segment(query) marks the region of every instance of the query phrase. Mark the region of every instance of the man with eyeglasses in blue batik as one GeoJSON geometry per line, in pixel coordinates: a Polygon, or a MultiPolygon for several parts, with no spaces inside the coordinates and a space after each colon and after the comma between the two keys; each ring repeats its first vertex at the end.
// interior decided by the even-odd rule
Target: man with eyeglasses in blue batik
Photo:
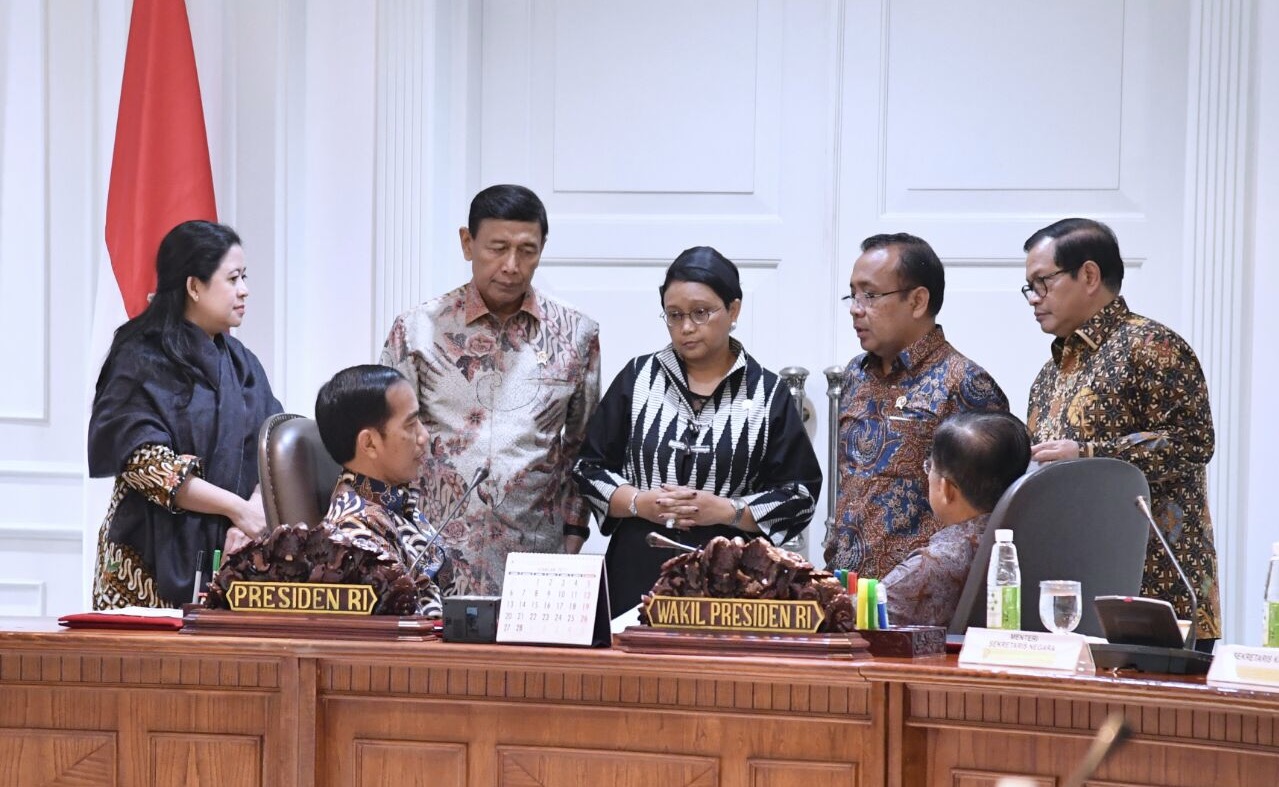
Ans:
{"type": "MultiPolygon", "coordinates": [[[[1034,233],[1025,243],[1027,284],[1021,288],[1042,331],[1054,336],[1050,357],[1031,388],[1027,423],[1032,437],[1032,460],[1041,463],[1082,457],[1107,456],[1129,461],[1142,470],[1149,482],[1153,515],[1195,587],[1198,598],[1197,642],[1209,648],[1220,635],[1216,555],[1207,503],[1206,466],[1213,454],[1215,436],[1205,378],[1195,353],[1180,336],[1162,324],[1131,312],[1120,292],[1125,271],[1115,235],[1108,226],[1086,218],[1063,219],[1034,233]]],[[[1190,600],[1170,560],[1152,537],[1147,553],[1141,593],[1172,602],[1180,618],[1189,618],[1190,600]]]]}
{"type": "Polygon", "coordinates": [[[929,244],[916,236],[902,233],[867,237],[853,267],[849,294],[845,296],[863,352],[846,367],[839,409],[839,460],[833,487],[837,494],[835,520],[823,543],[827,569],[850,569],[868,577],[882,577],[941,528],[928,503],[928,479],[922,468],[931,447],[935,428],[949,416],[964,412],[1008,412],[1008,400],[991,375],[948,343],[937,320],[944,296],[944,267],[929,244]]]}

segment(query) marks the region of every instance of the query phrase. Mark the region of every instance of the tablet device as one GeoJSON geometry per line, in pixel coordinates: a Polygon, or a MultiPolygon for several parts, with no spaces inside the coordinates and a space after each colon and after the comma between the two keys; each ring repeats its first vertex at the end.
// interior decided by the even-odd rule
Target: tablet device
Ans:
{"type": "Polygon", "coordinates": [[[1105,637],[1111,644],[1128,644],[1172,648],[1183,648],[1186,642],[1180,631],[1173,607],[1169,602],[1157,599],[1121,596],[1097,596],[1093,602],[1105,637]]]}

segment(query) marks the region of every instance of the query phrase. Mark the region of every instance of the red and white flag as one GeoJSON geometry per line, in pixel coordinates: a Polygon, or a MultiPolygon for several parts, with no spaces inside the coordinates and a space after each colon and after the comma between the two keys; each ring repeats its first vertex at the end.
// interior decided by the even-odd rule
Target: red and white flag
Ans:
{"type": "Polygon", "coordinates": [[[129,318],[146,308],[148,295],[155,290],[155,260],[160,241],[171,228],[185,220],[200,219],[216,221],[216,207],[199,84],[185,0],[134,0],[125,60],[106,212],[105,236],[114,275],[129,318]]]}

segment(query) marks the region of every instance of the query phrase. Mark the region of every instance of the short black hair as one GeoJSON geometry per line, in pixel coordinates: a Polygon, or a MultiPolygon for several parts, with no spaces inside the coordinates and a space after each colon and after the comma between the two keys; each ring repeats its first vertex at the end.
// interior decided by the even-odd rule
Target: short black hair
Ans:
{"type": "Polygon", "coordinates": [[[1092,260],[1099,266],[1103,284],[1113,293],[1120,294],[1124,275],[1124,267],[1116,235],[1110,227],[1099,221],[1083,218],[1067,218],[1056,222],[1035,232],[1024,242],[1023,251],[1028,252],[1046,238],[1055,240],[1054,261],[1060,270],[1069,272],[1072,278],[1076,278],[1078,271],[1086,261],[1092,260]]]}
{"type": "Polygon", "coordinates": [[[486,188],[476,194],[471,203],[468,218],[468,230],[473,239],[478,234],[480,225],[484,219],[493,219],[526,222],[537,222],[540,227],[543,243],[547,237],[549,226],[545,206],[538,196],[531,190],[523,186],[508,184],[498,184],[486,188]]]}
{"type": "Polygon", "coordinates": [[[956,485],[969,503],[985,513],[992,510],[1009,486],[1026,472],[1030,459],[1030,439],[1026,425],[1016,417],[1006,413],[963,413],[946,419],[935,429],[931,456],[935,470],[956,485]]]}
{"type": "Polygon", "coordinates": [[[315,410],[318,429],[325,447],[336,463],[344,465],[355,456],[357,435],[364,429],[373,428],[382,433],[391,414],[386,394],[395,384],[408,381],[400,372],[389,366],[367,364],[349,367],[338,372],[322,386],[317,396],[315,410]]]}
{"type": "Polygon", "coordinates": [[[897,272],[903,288],[925,287],[929,294],[929,314],[935,318],[940,311],[944,300],[945,278],[944,267],[932,247],[923,239],[907,233],[875,234],[863,240],[861,247],[862,253],[881,248],[896,247],[899,253],[897,272]]]}
{"type": "Polygon", "coordinates": [[[728,307],[733,301],[742,299],[743,294],[741,289],[739,272],[734,263],[711,246],[697,246],[685,250],[668,266],[664,282],[659,288],[659,296],[664,306],[664,295],[670,284],[679,281],[701,283],[711,288],[728,307]]]}

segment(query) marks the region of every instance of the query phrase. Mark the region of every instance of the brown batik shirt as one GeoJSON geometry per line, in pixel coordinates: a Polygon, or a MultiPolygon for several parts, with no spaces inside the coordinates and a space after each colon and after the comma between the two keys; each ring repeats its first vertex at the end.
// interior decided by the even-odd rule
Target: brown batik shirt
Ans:
{"type": "MultiPolygon", "coordinates": [[[[1206,382],[1195,353],[1179,335],[1160,323],[1130,312],[1123,297],[1117,297],[1070,336],[1056,339],[1051,346],[1052,357],[1037,376],[1029,395],[1028,427],[1035,443],[1064,438],[1080,442],[1084,456],[1115,457],[1141,468],[1150,486],[1152,514],[1195,587],[1199,602],[1198,637],[1220,638],[1219,597],[1214,540],[1207,504],[1206,465],[1213,455],[1215,437],[1206,382]]],[[[1180,617],[1189,617],[1189,598],[1170,560],[1152,535],[1148,548],[1142,586],[1142,594],[1173,602],[1180,617]]]]}

